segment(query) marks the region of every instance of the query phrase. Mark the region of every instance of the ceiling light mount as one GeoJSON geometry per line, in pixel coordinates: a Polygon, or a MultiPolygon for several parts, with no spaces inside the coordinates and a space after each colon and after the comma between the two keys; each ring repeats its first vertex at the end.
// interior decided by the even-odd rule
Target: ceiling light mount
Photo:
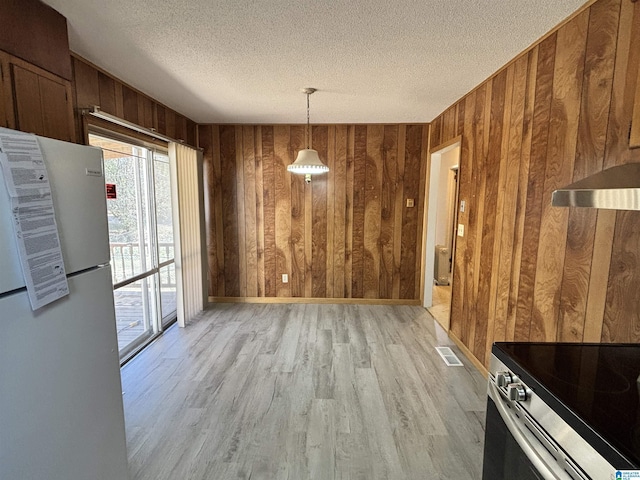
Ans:
{"type": "Polygon", "coordinates": [[[304,174],[306,183],[311,183],[311,174],[327,173],[330,169],[325,165],[321,161],[316,150],[310,148],[310,131],[309,98],[310,95],[317,91],[317,89],[310,87],[306,87],[300,90],[307,96],[307,113],[306,136],[306,148],[299,151],[295,162],[287,167],[287,170],[292,173],[300,174],[304,174]]]}

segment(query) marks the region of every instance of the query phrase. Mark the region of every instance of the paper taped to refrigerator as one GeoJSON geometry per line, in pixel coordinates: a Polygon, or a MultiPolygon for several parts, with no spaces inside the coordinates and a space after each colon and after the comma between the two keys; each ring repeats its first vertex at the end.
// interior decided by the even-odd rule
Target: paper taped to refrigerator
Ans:
{"type": "Polygon", "coordinates": [[[23,273],[30,302],[33,310],[40,308],[68,294],[69,290],[61,249],[50,186],[45,163],[36,136],[25,133],[0,131],[0,162],[7,190],[10,196],[14,229],[23,273]]]}

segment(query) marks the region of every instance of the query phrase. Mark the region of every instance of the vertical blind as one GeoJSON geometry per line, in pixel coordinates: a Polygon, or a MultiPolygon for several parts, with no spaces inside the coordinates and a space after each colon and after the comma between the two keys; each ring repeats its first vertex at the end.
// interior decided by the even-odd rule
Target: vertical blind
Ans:
{"type": "Polygon", "coordinates": [[[177,143],[170,143],[169,152],[172,176],[176,179],[172,184],[172,198],[176,255],[175,255],[177,290],[177,319],[179,326],[183,327],[195,316],[204,309],[206,287],[204,283],[203,268],[203,193],[202,170],[202,153],[194,149],[177,143]]]}

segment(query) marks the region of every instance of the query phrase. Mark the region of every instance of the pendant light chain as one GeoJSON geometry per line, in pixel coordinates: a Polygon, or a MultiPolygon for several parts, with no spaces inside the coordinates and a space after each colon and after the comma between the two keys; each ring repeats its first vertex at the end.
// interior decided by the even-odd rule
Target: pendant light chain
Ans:
{"type": "Polygon", "coordinates": [[[307,126],[306,131],[307,149],[311,148],[310,147],[310,116],[309,112],[310,110],[309,105],[309,101],[310,93],[306,93],[307,99],[307,126]]]}

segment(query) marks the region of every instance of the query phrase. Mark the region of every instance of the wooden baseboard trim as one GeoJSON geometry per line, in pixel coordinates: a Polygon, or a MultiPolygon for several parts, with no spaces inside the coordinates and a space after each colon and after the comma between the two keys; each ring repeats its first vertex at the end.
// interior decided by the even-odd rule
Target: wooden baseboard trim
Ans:
{"type": "Polygon", "coordinates": [[[448,332],[449,338],[451,338],[458,347],[467,358],[480,372],[485,378],[488,378],[488,370],[473,354],[462,342],[462,341],[455,336],[452,332],[448,332]]]}
{"type": "Polygon", "coordinates": [[[279,304],[340,304],[369,305],[398,305],[421,306],[420,299],[380,299],[358,298],[319,298],[297,297],[210,297],[208,299],[209,303],[245,303],[268,304],[266,303],[279,304]]]}

